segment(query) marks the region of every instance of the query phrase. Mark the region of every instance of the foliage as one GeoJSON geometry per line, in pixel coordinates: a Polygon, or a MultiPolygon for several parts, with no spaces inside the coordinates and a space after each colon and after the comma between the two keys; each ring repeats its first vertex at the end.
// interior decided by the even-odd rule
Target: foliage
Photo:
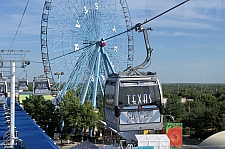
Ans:
{"type": "Polygon", "coordinates": [[[79,130],[85,130],[91,127],[93,127],[97,124],[98,118],[99,115],[95,112],[91,102],[89,101],[85,101],[83,105],[81,104],[80,103],[80,99],[75,96],[77,91],[71,90],[65,94],[63,99],[61,103],[60,104],[60,111],[62,114],[62,119],[64,119],[65,125],[65,127],[73,128],[77,128],[79,130]]]}
{"type": "MultiPolygon", "coordinates": [[[[205,138],[208,132],[213,133],[225,130],[225,84],[179,84],[179,94],[178,91],[178,84],[162,84],[163,88],[164,98],[167,98],[166,109],[165,108],[166,116],[170,114],[175,117],[175,122],[179,122],[183,123],[183,128],[188,127],[195,132],[195,137],[205,138]],[[192,101],[181,102],[181,98],[192,99],[194,100],[192,101]],[[200,91],[202,86],[202,92],[200,91]]],[[[104,121],[103,102],[100,96],[97,96],[97,102],[98,110],[94,109],[90,101],[86,101],[83,105],[80,104],[80,100],[81,99],[77,98],[78,91],[71,90],[67,92],[64,96],[62,101],[56,110],[52,104],[50,100],[46,100],[41,96],[31,96],[23,101],[24,108],[29,115],[50,135],[52,135],[55,129],[60,126],[63,121],[65,127],[69,128],[69,130],[74,129],[85,130],[91,127],[96,126],[100,129],[103,127],[101,123],[98,122],[99,119],[104,121]]],[[[166,119],[165,122],[169,122],[166,119]]]]}
{"type": "Polygon", "coordinates": [[[31,84],[29,81],[28,86],[28,91],[33,91],[33,81],[31,84]]]}
{"type": "Polygon", "coordinates": [[[172,114],[175,118],[175,122],[182,122],[184,127],[189,127],[195,131],[195,137],[206,138],[208,133],[212,134],[221,131],[225,130],[224,122],[225,124],[225,84],[179,84],[179,94],[178,92],[178,88],[177,84],[164,84],[163,87],[164,97],[168,98],[166,105],[166,114],[172,114]],[[188,101],[181,103],[181,98],[192,99],[192,101],[188,101]]]}
{"type": "Polygon", "coordinates": [[[73,90],[66,92],[68,93],[64,95],[64,97],[62,101],[56,110],[55,107],[50,100],[46,100],[41,96],[31,96],[25,100],[23,102],[23,106],[26,111],[41,127],[43,129],[50,135],[53,135],[55,128],[58,128],[59,133],[61,128],[63,130],[62,123],[64,123],[64,127],[71,128],[69,129],[75,128],[79,130],[85,130],[96,125],[101,114],[95,112],[91,102],[87,101],[82,105],[80,103],[80,99],[75,97],[76,92],[73,90]]]}
{"type": "Polygon", "coordinates": [[[168,101],[167,99],[166,107],[165,111],[166,115],[171,115],[175,118],[175,122],[179,122],[181,121],[183,117],[185,112],[185,108],[183,104],[181,103],[181,99],[176,95],[172,94],[168,96],[168,101]]]}
{"type": "Polygon", "coordinates": [[[71,140],[71,134],[66,135],[66,139],[65,137],[66,140],[71,140]]]}
{"type": "Polygon", "coordinates": [[[23,101],[23,107],[25,111],[29,114],[31,118],[35,119],[36,123],[44,130],[51,136],[54,130],[57,125],[58,121],[57,123],[58,116],[53,113],[55,108],[54,107],[50,100],[45,100],[44,97],[40,96],[30,96],[29,98],[25,97],[27,98],[23,101]]]}

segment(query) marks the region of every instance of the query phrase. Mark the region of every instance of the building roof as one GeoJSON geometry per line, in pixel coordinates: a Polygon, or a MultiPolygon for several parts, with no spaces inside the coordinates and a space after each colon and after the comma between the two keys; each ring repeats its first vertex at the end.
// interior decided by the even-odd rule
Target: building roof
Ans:
{"type": "Polygon", "coordinates": [[[225,131],[224,131],[217,133],[211,136],[206,139],[201,143],[200,143],[198,147],[201,149],[225,149],[225,131]]]}
{"type": "MultiPolygon", "coordinates": [[[[26,145],[27,148],[36,149],[58,149],[58,148],[54,142],[51,139],[30,117],[21,107],[16,101],[15,112],[15,125],[16,129],[18,132],[18,137],[23,140],[26,145]]],[[[3,123],[5,121],[3,113],[4,113],[4,111],[1,106],[0,109],[0,137],[3,137],[4,135],[8,130],[7,125],[3,123]]],[[[7,102],[8,106],[9,108],[10,106],[10,100],[9,98],[7,102]]],[[[0,140],[0,143],[4,142],[2,141],[4,140],[0,140]]],[[[1,146],[0,146],[0,149],[3,147],[1,146]]]]}

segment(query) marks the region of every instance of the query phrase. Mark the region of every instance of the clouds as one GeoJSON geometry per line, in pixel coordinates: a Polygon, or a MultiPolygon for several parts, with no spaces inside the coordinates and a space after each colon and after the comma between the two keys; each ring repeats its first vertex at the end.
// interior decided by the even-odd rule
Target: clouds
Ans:
{"type": "MultiPolygon", "coordinates": [[[[200,70],[204,70],[205,82],[218,83],[225,82],[225,78],[221,73],[225,74],[225,63],[224,58],[220,55],[225,55],[225,42],[224,44],[225,36],[224,37],[225,31],[224,27],[225,23],[225,0],[214,0],[216,1],[206,0],[202,1],[196,0],[190,0],[190,1],[181,6],[146,24],[145,26],[150,26],[154,28],[153,32],[149,33],[151,46],[155,49],[154,50],[152,65],[146,70],[153,70],[157,71],[163,83],[166,82],[175,82],[176,75],[179,71],[181,82],[198,82],[196,76],[200,74],[200,70]],[[219,76],[217,77],[211,77],[213,76],[219,76]]],[[[160,0],[156,1],[150,0],[140,0],[138,2],[131,0],[127,0],[133,23],[142,22],[146,19],[150,19],[183,1],[177,0],[160,0]]],[[[136,41],[135,45],[139,50],[143,45],[136,41]]],[[[134,58],[138,59],[138,55],[134,58]]]]}
{"type": "MultiPolygon", "coordinates": [[[[162,27],[184,28],[201,29],[214,29],[212,28],[214,27],[209,25],[210,22],[222,22],[224,23],[223,15],[222,15],[224,11],[224,2],[220,0],[210,1],[209,0],[203,1],[192,0],[182,5],[152,21],[151,24],[153,24],[162,27]]],[[[166,1],[160,0],[156,2],[157,1],[149,0],[140,0],[138,6],[136,2],[137,1],[128,0],[128,4],[130,9],[133,22],[142,22],[146,19],[148,19],[152,18],[157,15],[180,3],[182,1],[172,0],[166,1]]]]}
{"type": "MultiPolygon", "coordinates": [[[[151,67],[147,69],[157,71],[159,76],[162,80],[162,82],[176,82],[176,75],[179,71],[179,78],[181,82],[197,82],[200,80],[195,77],[200,75],[200,70],[204,70],[204,75],[208,80],[208,82],[225,82],[225,75],[220,75],[225,73],[225,63],[224,59],[225,51],[225,27],[225,0],[190,0],[190,1],[181,6],[144,25],[147,27],[153,27],[153,31],[149,33],[150,45],[154,48],[151,67]]],[[[40,40],[40,30],[43,7],[45,0],[36,0],[29,3],[16,39],[12,48],[16,50],[19,49],[32,50],[28,55],[29,60],[41,61],[40,40]]],[[[1,0],[0,9],[0,49],[6,49],[10,46],[22,16],[27,0],[1,0]]],[[[126,0],[128,5],[133,25],[137,23],[142,22],[146,19],[150,19],[157,15],[182,2],[182,0],[130,0],[126,0]]],[[[145,47],[142,33],[134,33],[135,48],[134,65],[141,63],[146,55],[145,47]]],[[[42,65],[36,63],[37,67],[43,68],[42,65]]],[[[28,68],[32,72],[33,65],[28,68]]],[[[39,74],[42,72],[43,71],[35,72],[39,74]]]]}
{"type": "MultiPolygon", "coordinates": [[[[13,1],[6,1],[0,5],[0,20],[3,20],[0,24],[0,38],[1,48],[7,49],[11,43],[15,35],[22,17],[27,1],[23,0],[21,1],[15,0],[13,1]]],[[[18,46],[19,48],[22,44],[27,43],[26,45],[30,43],[34,43],[34,39],[35,40],[39,40],[40,30],[41,15],[43,7],[44,1],[44,0],[40,1],[30,1],[27,8],[20,27],[17,34],[13,47],[14,48],[18,46]],[[33,40],[33,41],[29,41],[29,40],[33,40]]]]}
{"type": "MultiPolygon", "coordinates": [[[[28,52],[26,56],[26,60],[33,61],[41,61],[40,42],[40,26],[41,16],[43,8],[43,5],[45,0],[40,0],[36,1],[30,1],[27,8],[20,27],[12,47],[10,48],[13,50],[30,50],[30,52],[28,52]]],[[[0,9],[0,21],[1,19],[0,28],[0,49],[3,49],[8,50],[12,42],[17,30],[23,14],[27,1],[28,0],[10,0],[12,1],[5,0],[1,0],[0,9]]],[[[36,64],[31,62],[31,65],[27,67],[27,69],[29,73],[28,76],[30,82],[34,76],[42,72],[41,67],[42,69],[42,64],[36,64]]],[[[22,70],[18,69],[19,70],[16,70],[18,76],[22,70]]]]}

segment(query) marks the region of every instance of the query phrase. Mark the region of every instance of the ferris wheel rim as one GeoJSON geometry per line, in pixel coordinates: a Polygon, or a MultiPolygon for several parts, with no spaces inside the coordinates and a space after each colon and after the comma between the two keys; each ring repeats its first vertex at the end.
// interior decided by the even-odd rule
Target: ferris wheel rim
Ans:
{"type": "MultiPolygon", "coordinates": [[[[49,55],[51,51],[49,50],[48,39],[48,31],[49,33],[48,26],[49,13],[51,10],[51,3],[54,1],[50,0],[46,0],[44,5],[41,22],[41,49],[44,72],[48,77],[52,78],[54,82],[56,82],[54,79],[54,73],[52,69],[50,60],[51,60],[49,55]],[[45,68],[49,69],[47,70],[47,72],[45,68]]],[[[128,42],[127,46],[127,50],[128,56],[127,54],[129,65],[133,65],[134,44],[133,37],[133,32],[127,32],[127,38],[128,42]],[[129,56],[131,56],[130,60],[129,57],[129,56]]],[[[120,0],[120,2],[123,2],[123,6],[121,3],[121,7],[123,11],[124,15],[124,20],[126,23],[126,28],[132,27],[132,24],[130,15],[126,0],[120,0]]],[[[95,43],[97,42],[92,42],[92,44],[95,43]]]]}

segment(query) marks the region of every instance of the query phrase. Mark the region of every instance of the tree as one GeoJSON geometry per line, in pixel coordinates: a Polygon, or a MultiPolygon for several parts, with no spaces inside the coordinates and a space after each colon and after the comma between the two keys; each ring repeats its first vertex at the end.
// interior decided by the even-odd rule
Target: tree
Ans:
{"type": "Polygon", "coordinates": [[[180,97],[176,96],[178,95],[170,94],[172,95],[168,96],[168,99],[166,105],[165,111],[166,115],[170,115],[170,114],[174,117],[176,122],[181,122],[181,120],[182,120],[185,113],[185,108],[183,103],[181,103],[181,101],[180,97]]]}
{"type": "Polygon", "coordinates": [[[28,91],[33,91],[33,83],[28,83],[28,91]]]}
{"type": "Polygon", "coordinates": [[[81,108],[80,109],[81,103],[80,105],[80,100],[74,96],[77,93],[73,90],[69,90],[64,96],[61,103],[59,105],[59,113],[61,116],[60,122],[64,121],[65,125],[65,127],[73,128],[77,127],[77,122],[79,121],[80,117],[79,113],[81,108]]]}
{"type": "Polygon", "coordinates": [[[217,120],[216,119],[217,123],[214,125],[216,125],[215,128],[216,126],[218,133],[220,131],[224,131],[225,129],[225,124],[224,126],[225,122],[225,100],[218,102],[218,110],[217,108],[218,113],[217,120]]]}
{"type": "Polygon", "coordinates": [[[33,95],[28,98],[26,97],[22,104],[24,109],[29,115],[32,119],[35,119],[36,123],[44,130],[46,131],[49,136],[52,136],[54,131],[55,127],[57,127],[58,121],[58,115],[55,113],[54,112],[55,108],[53,104],[52,104],[50,100],[45,100],[43,96],[33,96],[33,95]]]}
{"type": "Polygon", "coordinates": [[[89,101],[84,101],[86,102],[82,105],[81,106],[81,110],[80,114],[82,118],[78,126],[78,128],[81,128],[79,129],[83,128],[85,130],[89,127],[94,127],[96,124],[98,120],[98,115],[94,110],[94,108],[91,102],[89,101]]]}
{"type": "MultiPolygon", "coordinates": [[[[195,132],[195,136],[197,137],[201,137],[205,138],[214,133],[225,130],[224,124],[225,122],[225,85],[223,84],[204,84],[203,87],[203,92],[200,92],[201,86],[201,84],[180,84],[180,92],[178,96],[185,98],[194,99],[194,101],[189,103],[189,102],[184,103],[186,110],[186,111],[181,119],[181,123],[182,122],[184,127],[194,128],[195,132]],[[189,111],[189,107],[190,105],[190,109],[189,111]]],[[[177,85],[175,84],[163,84],[163,88],[164,96],[168,98],[168,103],[167,101],[166,108],[167,114],[171,113],[172,114],[177,115],[176,114],[178,110],[176,109],[177,105],[176,97],[177,95],[177,85]]],[[[177,123],[177,120],[176,115],[175,118],[175,119],[177,123]]]]}
{"type": "Polygon", "coordinates": [[[60,120],[64,120],[65,124],[65,127],[71,128],[69,129],[75,128],[79,130],[85,130],[90,127],[94,127],[96,124],[98,120],[98,114],[94,111],[94,107],[93,107],[91,102],[89,101],[85,101],[85,102],[82,106],[80,103],[80,99],[75,96],[77,94],[76,91],[72,90],[70,90],[65,94],[61,103],[60,104],[60,110],[62,114],[62,119],[60,120]]]}

